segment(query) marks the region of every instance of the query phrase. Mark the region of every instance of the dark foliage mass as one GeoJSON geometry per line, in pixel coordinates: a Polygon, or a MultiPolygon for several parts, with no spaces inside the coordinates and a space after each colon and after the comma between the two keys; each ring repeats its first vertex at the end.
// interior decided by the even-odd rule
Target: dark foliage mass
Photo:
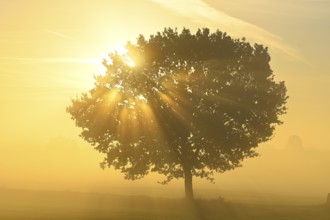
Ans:
{"type": "Polygon", "coordinates": [[[106,156],[101,166],[113,167],[124,173],[127,179],[138,179],[151,172],[156,172],[166,176],[166,182],[174,178],[186,178],[186,191],[190,184],[192,176],[206,178],[212,181],[212,172],[223,172],[238,167],[244,158],[256,156],[255,149],[259,143],[269,140],[272,136],[276,125],[282,124],[278,117],[286,112],[285,104],[287,99],[285,82],[275,82],[273,73],[269,65],[270,57],[267,48],[259,44],[251,45],[243,39],[234,39],[219,30],[212,34],[208,29],[202,29],[193,34],[186,28],[180,33],[175,29],[168,28],[149,37],[139,36],[136,44],[127,43],[128,56],[110,53],[111,62],[103,62],[107,70],[105,75],[95,77],[95,87],[74,100],[67,110],[71,115],[77,126],[82,128],[81,136],[106,156]],[[134,60],[135,66],[129,65],[129,59],[134,60]]]}

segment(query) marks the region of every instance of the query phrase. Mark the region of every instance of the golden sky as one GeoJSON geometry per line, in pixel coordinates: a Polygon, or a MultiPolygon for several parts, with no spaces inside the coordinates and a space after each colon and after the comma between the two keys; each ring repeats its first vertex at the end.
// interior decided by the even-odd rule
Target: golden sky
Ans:
{"type": "Polygon", "coordinates": [[[161,30],[165,27],[185,27],[195,30],[201,27],[208,27],[213,30],[220,29],[235,37],[246,37],[248,41],[261,43],[270,47],[271,65],[277,80],[284,80],[289,91],[288,114],[282,117],[284,124],[276,128],[274,139],[259,148],[265,155],[246,162],[243,167],[233,172],[217,175],[219,183],[210,186],[203,182],[196,184],[205,187],[239,190],[243,187],[234,182],[239,178],[247,190],[271,187],[288,191],[305,178],[310,179],[300,187],[302,192],[313,187],[318,189],[317,193],[330,192],[330,177],[327,169],[330,153],[329,127],[330,123],[330,77],[329,73],[330,42],[330,0],[235,0],[231,1],[209,0],[78,0],[29,0],[0,0],[0,187],[48,189],[89,189],[125,184],[131,187],[152,184],[157,181],[150,177],[132,184],[123,181],[121,175],[111,170],[102,171],[98,165],[102,157],[78,137],[79,130],[64,109],[70,104],[70,99],[93,86],[93,74],[102,73],[101,60],[109,51],[119,47],[129,40],[134,41],[139,34],[149,35],[161,30]],[[292,137],[299,139],[300,154],[294,154],[290,149],[292,137]],[[286,182],[278,180],[291,176],[293,172],[298,178],[288,178],[286,182]]]}

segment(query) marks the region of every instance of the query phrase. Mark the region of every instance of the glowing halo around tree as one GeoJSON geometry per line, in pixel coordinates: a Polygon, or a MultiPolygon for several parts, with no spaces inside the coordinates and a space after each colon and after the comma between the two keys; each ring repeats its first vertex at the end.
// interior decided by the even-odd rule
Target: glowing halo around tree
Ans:
{"type": "Polygon", "coordinates": [[[104,75],[96,76],[94,88],[75,99],[67,109],[78,127],[82,128],[81,137],[106,156],[101,167],[112,167],[122,172],[127,179],[135,180],[143,177],[150,172],[156,172],[165,175],[164,184],[175,178],[184,178],[186,197],[193,198],[192,181],[193,176],[207,179],[213,181],[213,172],[224,172],[238,167],[244,158],[256,156],[255,149],[259,143],[269,140],[272,136],[276,125],[282,124],[278,117],[286,112],[286,88],[284,82],[275,82],[273,73],[269,65],[270,59],[267,48],[256,43],[253,47],[243,39],[234,39],[222,32],[210,33],[209,29],[199,29],[194,35],[187,29],[183,29],[180,34],[176,29],[167,28],[162,32],[152,35],[147,39],[140,34],[135,45],[129,42],[126,44],[127,54],[110,53],[110,62],[104,61],[103,63],[107,70],[104,75]]]}

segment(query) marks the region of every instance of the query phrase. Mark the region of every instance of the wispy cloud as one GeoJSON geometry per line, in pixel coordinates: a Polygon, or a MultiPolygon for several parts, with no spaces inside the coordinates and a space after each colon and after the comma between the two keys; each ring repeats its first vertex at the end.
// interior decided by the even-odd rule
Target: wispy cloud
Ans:
{"type": "Polygon", "coordinates": [[[305,62],[301,57],[298,52],[295,48],[284,41],[281,37],[270,32],[258,26],[239,19],[231,16],[221,11],[214,8],[205,2],[201,0],[151,0],[176,12],[177,13],[189,18],[196,23],[201,25],[219,29],[226,32],[234,37],[240,38],[244,37],[253,42],[261,43],[269,47],[283,52],[291,57],[305,62]]]}
{"type": "Polygon", "coordinates": [[[74,39],[70,37],[61,33],[47,29],[44,29],[44,31],[50,33],[59,37],[68,39],[72,40],[74,39]]]}
{"type": "Polygon", "coordinates": [[[22,64],[27,64],[46,63],[80,63],[93,64],[102,62],[99,60],[101,59],[91,58],[80,58],[64,57],[60,57],[40,58],[32,58],[12,57],[0,57],[0,61],[18,62],[22,64]]]}
{"type": "Polygon", "coordinates": [[[7,38],[1,38],[0,36],[0,44],[21,44],[25,43],[24,41],[20,40],[11,39],[7,38]]]}

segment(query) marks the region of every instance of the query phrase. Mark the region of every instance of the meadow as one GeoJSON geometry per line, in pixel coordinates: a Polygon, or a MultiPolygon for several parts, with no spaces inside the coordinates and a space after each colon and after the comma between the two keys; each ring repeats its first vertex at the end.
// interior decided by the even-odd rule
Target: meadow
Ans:
{"type": "Polygon", "coordinates": [[[142,196],[130,196],[96,193],[83,193],[67,191],[37,191],[15,190],[0,190],[0,220],[117,220],[154,220],[152,219],[161,220],[186,220],[249,220],[330,220],[330,207],[323,204],[317,205],[298,205],[264,204],[231,202],[220,199],[197,199],[194,203],[188,202],[182,199],[166,198],[157,198],[142,196]]]}

